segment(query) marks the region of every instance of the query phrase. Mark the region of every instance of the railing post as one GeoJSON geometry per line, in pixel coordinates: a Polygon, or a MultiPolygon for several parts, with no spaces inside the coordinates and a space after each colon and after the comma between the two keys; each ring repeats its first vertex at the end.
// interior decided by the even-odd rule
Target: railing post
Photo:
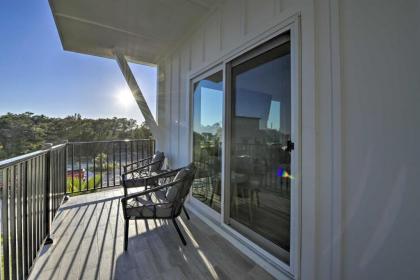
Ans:
{"type": "Polygon", "coordinates": [[[51,192],[50,194],[51,186],[51,148],[48,149],[50,150],[46,153],[45,158],[45,177],[46,175],[45,182],[46,182],[45,187],[45,227],[47,236],[44,244],[50,244],[54,243],[50,236],[50,214],[51,210],[50,208],[51,192]]]}

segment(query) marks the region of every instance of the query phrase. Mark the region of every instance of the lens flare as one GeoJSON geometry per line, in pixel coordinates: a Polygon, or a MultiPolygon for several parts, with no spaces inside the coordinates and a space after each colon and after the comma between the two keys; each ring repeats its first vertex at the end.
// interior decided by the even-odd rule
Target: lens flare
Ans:
{"type": "Polygon", "coordinates": [[[295,178],[289,174],[286,170],[285,168],[279,167],[277,171],[277,175],[278,177],[287,178],[291,179],[291,180],[295,178]]]}

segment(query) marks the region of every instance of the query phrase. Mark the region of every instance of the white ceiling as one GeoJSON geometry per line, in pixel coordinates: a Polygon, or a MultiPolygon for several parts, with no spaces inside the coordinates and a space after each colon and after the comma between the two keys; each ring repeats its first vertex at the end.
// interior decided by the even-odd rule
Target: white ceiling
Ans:
{"type": "Polygon", "coordinates": [[[217,4],[224,0],[70,0],[50,0],[50,5],[61,40],[62,45],[65,50],[105,57],[112,57],[114,49],[121,52],[129,59],[133,61],[154,64],[159,56],[169,49],[193,29],[196,24],[217,4]]]}

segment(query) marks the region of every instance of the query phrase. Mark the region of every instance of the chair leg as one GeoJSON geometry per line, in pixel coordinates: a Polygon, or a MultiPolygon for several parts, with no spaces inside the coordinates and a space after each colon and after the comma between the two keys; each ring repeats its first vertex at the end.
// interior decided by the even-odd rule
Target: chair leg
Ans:
{"type": "Polygon", "coordinates": [[[184,205],[183,207],[182,205],[183,209],[183,210],[188,220],[190,220],[190,217],[184,205]]]}
{"type": "Polygon", "coordinates": [[[128,239],[129,223],[129,219],[125,219],[125,223],[124,238],[124,251],[127,251],[128,243],[128,239]]]}
{"type": "Polygon", "coordinates": [[[186,245],[186,241],[176,221],[176,218],[173,218],[172,220],[175,227],[178,233],[181,240],[185,247],[186,245]]]}

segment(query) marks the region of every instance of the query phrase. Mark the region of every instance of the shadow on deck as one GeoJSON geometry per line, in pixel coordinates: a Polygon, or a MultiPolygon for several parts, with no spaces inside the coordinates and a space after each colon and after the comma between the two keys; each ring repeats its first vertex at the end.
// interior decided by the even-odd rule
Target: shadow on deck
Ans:
{"type": "Polygon", "coordinates": [[[187,242],[187,246],[183,246],[171,222],[163,220],[147,221],[130,221],[128,252],[123,252],[123,241],[124,223],[120,201],[122,190],[109,190],[101,192],[72,197],[60,209],[52,227],[52,236],[54,243],[43,248],[30,275],[30,279],[273,279],[268,273],[239,251],[193,214],[190,221],[183,216],[178,220],[187,242]]]}

